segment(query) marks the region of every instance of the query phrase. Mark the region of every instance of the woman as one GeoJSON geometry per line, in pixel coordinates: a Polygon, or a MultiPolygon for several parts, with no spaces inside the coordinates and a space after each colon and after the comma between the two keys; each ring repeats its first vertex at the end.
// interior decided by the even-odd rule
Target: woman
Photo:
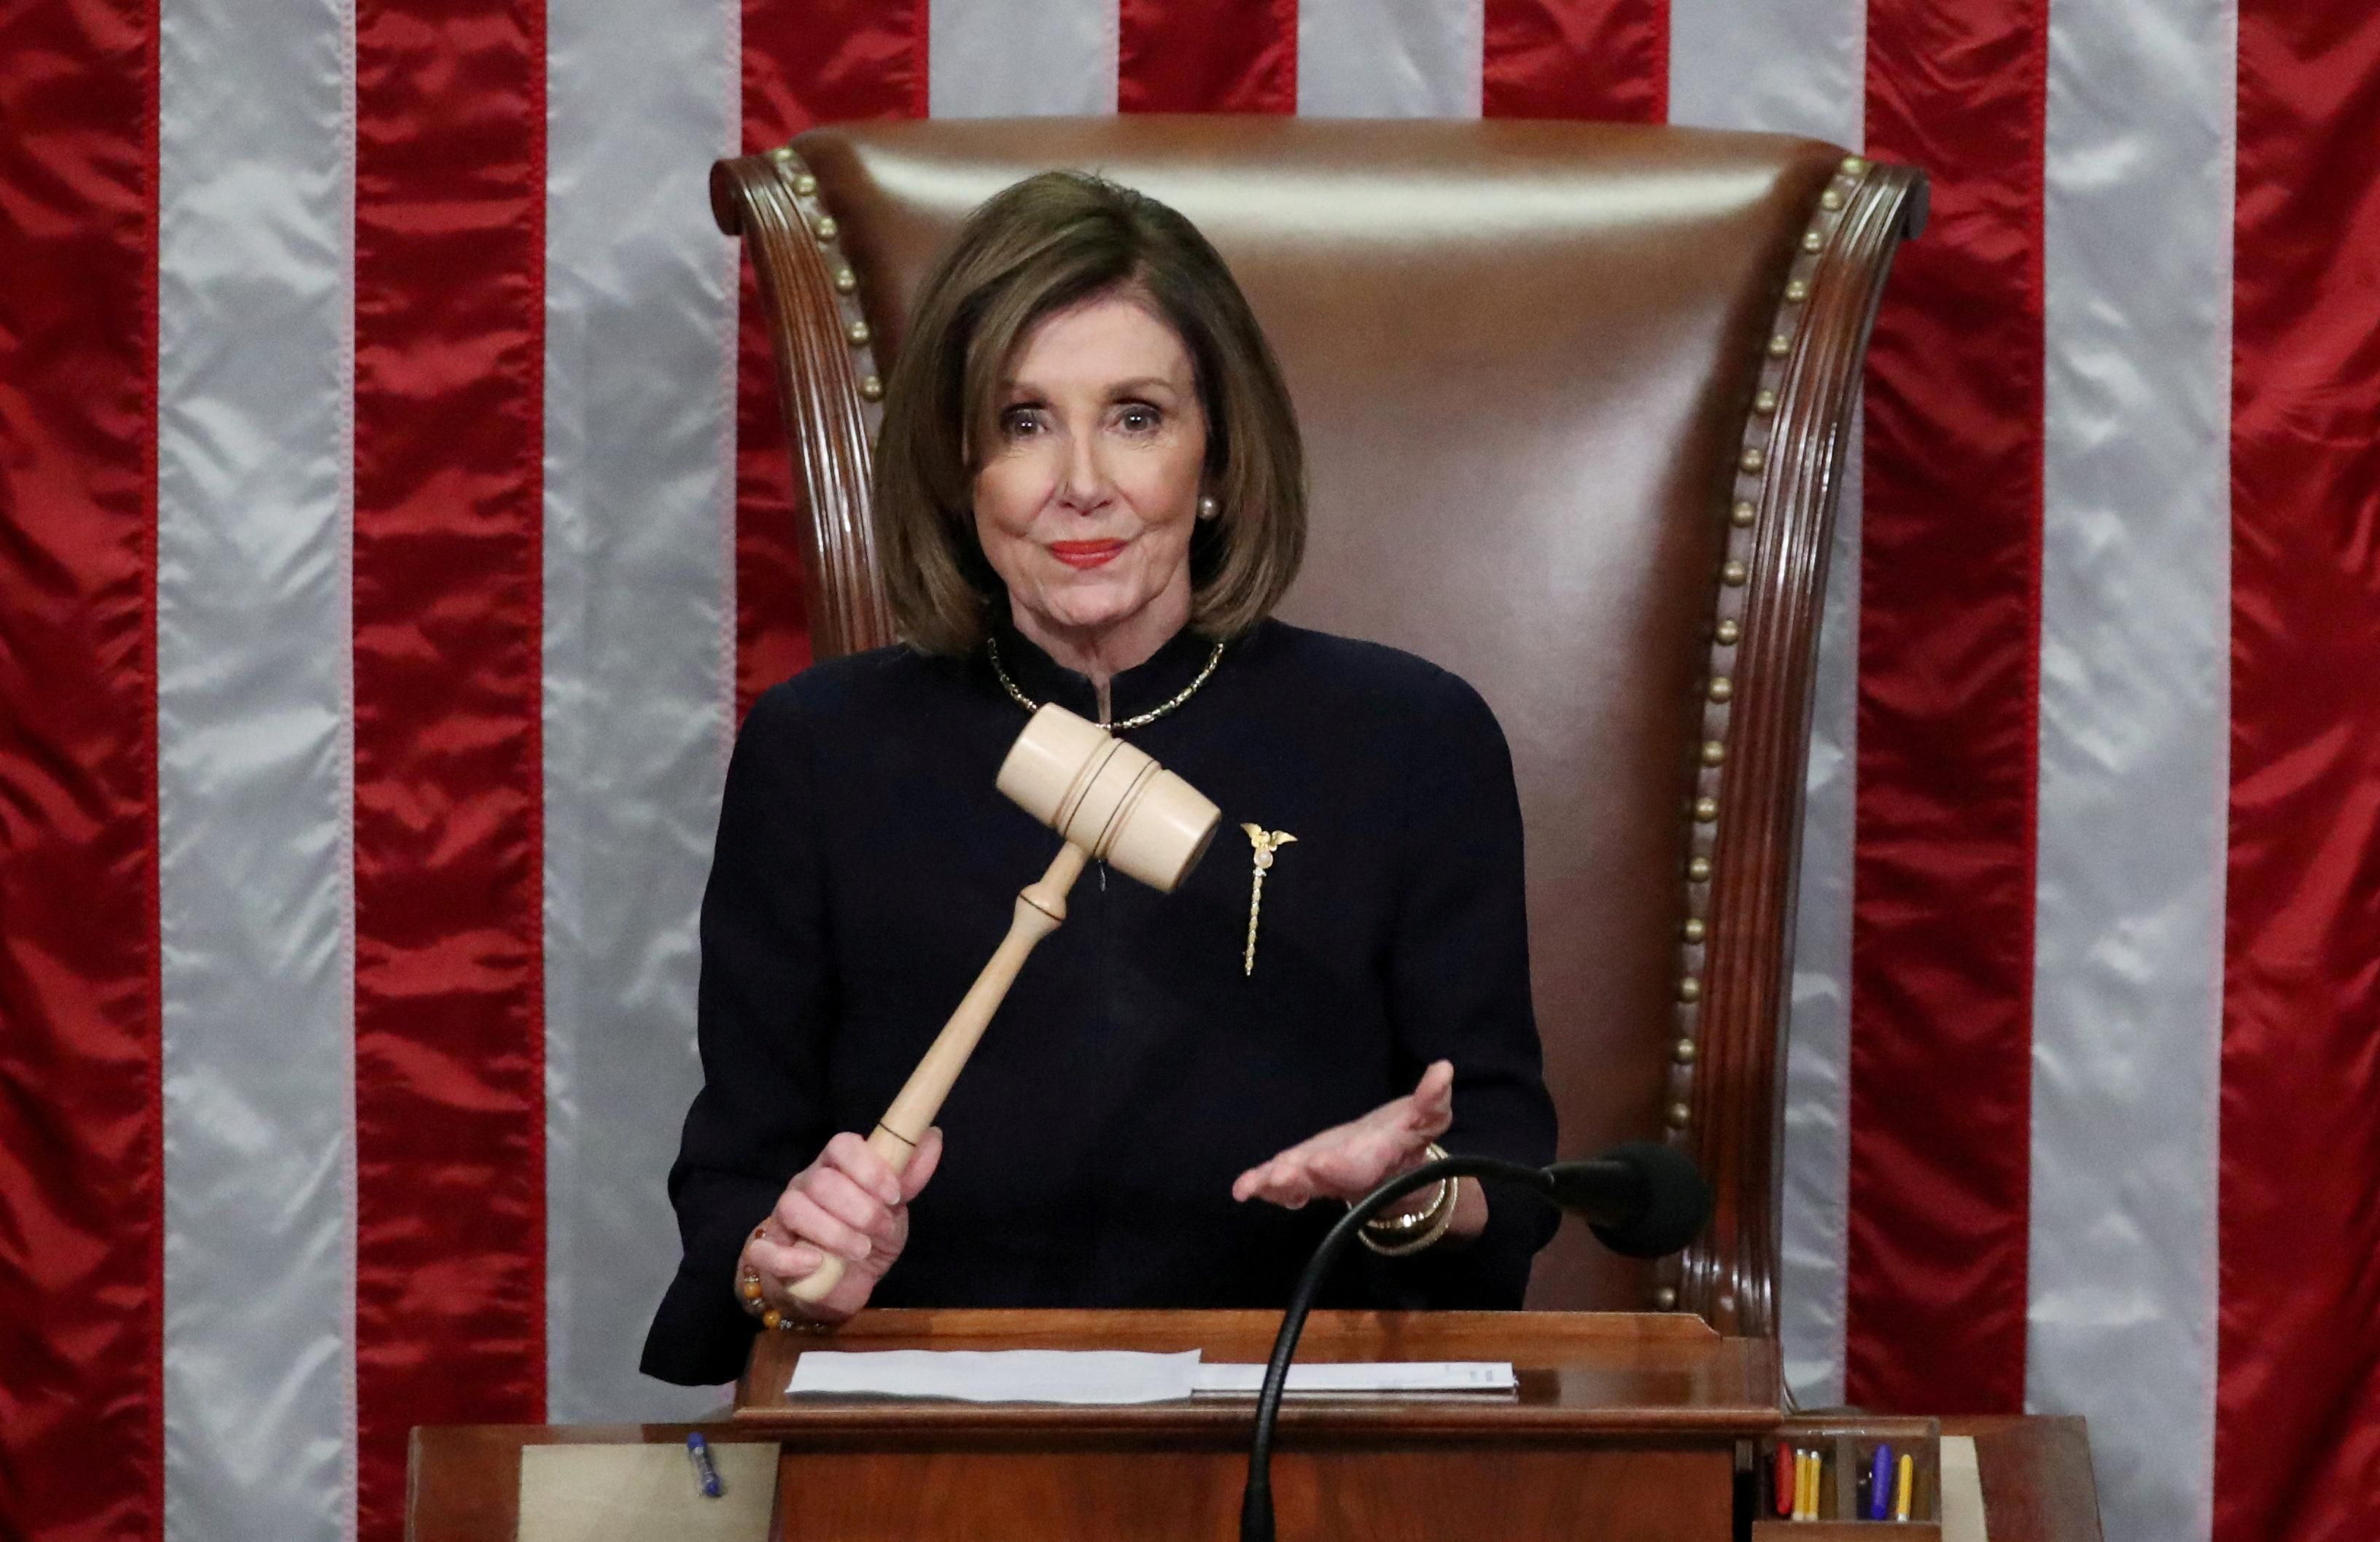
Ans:
{"type": "MultiPolygon", "coordinates": [[[[1536,1163],[1551,1160],[1554,1126],[1529,1002],[1519,815],[1506,746],[1485,703],[1458,678],[1408,655],[1268,620],[1299,565],[1305,519],[1301,448],[1284,384],[1246,304],[1212,248],[1172,210],[1094,176],[1055,172],[1023,181],[976,211],[925,285],[887,395],[873,490],[880,553],[906,645],[820,664],[763,696],[746,722],[729,773],[703,918],[699,1031],[704,1076],[670,1182],[686,1252],[644,1351],[649,1374],[695,1384],[738,1375],[756,1326],[828,1327],[864,1305],[1245,1306],[1279,1305],[1331,1216],[1313,1199],[1349,1200],[1424,1160],[1434,1141],[1536,1163]],[[905,1173],[895,1176],[862,1141],[1005,929],[1014,892],[1045,868],[1058,839],[995,792],[993,773],[1033,707],[1050,699],[1113,727],[1223,807],[1214,848],[1170,896],[1097,868],[1075,886],[1066,924],[1036,951],[905,1173]],[[847,1260],[841,1283],[815,1305],[787,1293],[830,1253],[847,1260]]],[[[1515,1307],[1553,1216],[1524,1196],[1463,1181],[1425,1191],[1380,1221],[1330,1297],[1349,1305],[1515,1307]]]]}

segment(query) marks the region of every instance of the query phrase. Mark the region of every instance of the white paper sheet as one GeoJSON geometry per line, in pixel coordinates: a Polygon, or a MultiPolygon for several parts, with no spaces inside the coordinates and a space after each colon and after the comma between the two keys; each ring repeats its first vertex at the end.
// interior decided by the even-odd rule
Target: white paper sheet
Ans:
{"type": "MultiPolygon", "coordinates": [[[[1287,1383],[1287,1391],[1346,1393],[1432,1391],[1500,1392],[1516,1390],[1517,1382],[1512,1364],[1493,1362],[1396,1362],[1389,1363],[1322,1363],[1292,1365],[1287,1383]]],[[[1259,1364],[1202,1364],[1196,1367],[1193,1380],[1198,1393],[1258,1394],[1266,1367],[1259,1364]]]]}
{"type": "Polygon", "coordinates": [[[1189,1398],[1199,1351],[1170,1354],[1113,1351],[894,1351],[862,1353],[810,1351],[801,1355],[787,1389],[789,1395],[824,1393],[950,1399],[983,1402],[1011,1402],[1107,1405],[1145,1403],[1189,1398]]]}
{"type": "MultiPolygon", "coordinates": [[[[1199,1351],[1168,1354],[1114,1351],[898,1351],[858,1353],[809,1351],[797,1361],[788,1395],[824,1394],[934,1398],[982,1402],[1038,1402],[1091,1405],[1135,1404],[1186,1399],[1198,1392],[1255,1396],[1266,1367],[1258,1364],[1202,1364],[1199,1351]]],[[[1293,1392],[1509,1391],[1517,1386],[1512,1365],[1499,1362],[1399,1362],[1293,1366],[1287,1389],[1293,1392]]]]}
{"type": "Polygon", "coordinates": [[[1941,1542],[1987,1542],[1985,1511],[1981,1487],[1978,1453],[1973,1437],[1944,1436],[1940,1439],[1938,1451],[1941,1489],[1941,1542]]]}

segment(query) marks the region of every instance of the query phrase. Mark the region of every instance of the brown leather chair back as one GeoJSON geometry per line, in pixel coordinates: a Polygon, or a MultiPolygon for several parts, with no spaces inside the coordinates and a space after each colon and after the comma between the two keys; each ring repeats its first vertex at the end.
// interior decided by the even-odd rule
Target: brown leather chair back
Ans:
{"type": "Polygon", "coordinates": [[[1687,1306],[1731,1332],[1774,1334],[1782,1046],[1793,887],[1823,562],[1867,333],[1892,249],[1921,206],[1915,175],[1795,138],[1549,122],[1373,122],[1136,117],[856,124],[812,130],[782,151],[720,164],[713,196],[722,228],[747,237],[776,334],[785,402],[808,509],[813,644],[821,656],[890,640],[865,519],[868,446],[877,396],[927,265],[968,209],[1009,182],[1047,166],[1086,166],[1151,193],[1196,221],[1232,264],[1284,365],[1309,445],[1314,530],[1288,619],[1410,649],[1467,677],[1495,708],[1512,744],[1526,824],[1535,991],[1566,1155],[1661,1134],[1688,1147],[1719,1191],[1719,1211],[1690,1254],[1650,1269],[1607,1257],[1572,1227],[1540,1260],[1529,1299],[1544,1307],[1687,1306]]]}

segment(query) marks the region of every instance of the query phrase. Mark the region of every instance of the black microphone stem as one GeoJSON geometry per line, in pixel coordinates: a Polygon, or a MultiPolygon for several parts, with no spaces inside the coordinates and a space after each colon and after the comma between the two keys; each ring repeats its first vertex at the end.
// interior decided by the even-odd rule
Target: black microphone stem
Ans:
{"type": "Polygon", "coordinates": [[[1316,1250],[1295,1285],[1283,1316],[1259,1393],[1241,1520],[1241,1542],[1274,1542],[1274,1516],[1269,1480],[1269,1463],[1274,1430],[1289,1369],[1314,1299],[1330,1269],[1366,1220],[1405,1196],[1447,1178],[1467,1176],[1501,1178],[1551,1197],[1553,1183],[1543,1170],[1490,1157],[1456,1155],[1435,1160],[1384,1184],[1351,1207],[1316,1250]]]}

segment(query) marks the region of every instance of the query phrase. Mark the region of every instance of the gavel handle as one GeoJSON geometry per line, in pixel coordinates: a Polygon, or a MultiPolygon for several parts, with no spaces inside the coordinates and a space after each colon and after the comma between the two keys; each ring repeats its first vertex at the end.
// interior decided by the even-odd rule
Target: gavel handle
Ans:
{"type": "MultiPolygon", "coordinates": [[[[1010,929],[868,1137],[868,1145],[899,1174],[904,1171],[1033,948],[1063,922],[1067,895],[1089,858],[1085,848],[1067,841],[1040,879],[1018,892],[1010,929]]],[[[789,1293],[796,1300],[815,1303],[833,1289],[844,1273],[844,1259],[829,1254],[820,1268],[793,1286],[789,1293]]]]}

